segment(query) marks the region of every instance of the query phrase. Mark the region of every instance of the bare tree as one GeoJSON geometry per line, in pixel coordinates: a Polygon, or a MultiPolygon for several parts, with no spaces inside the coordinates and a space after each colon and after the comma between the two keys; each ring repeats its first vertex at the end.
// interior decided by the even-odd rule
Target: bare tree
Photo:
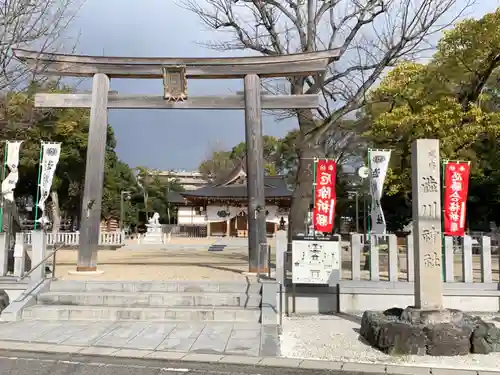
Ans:
{"type": "Polygon", "coordinates": [[[54,52],[62,50],[71,52],[75,44],[75,40],[69,40],[64,33],[85,0],[0,0],[0,67],[1,71],[0,82],[0,91],[15,89],[20,83],[29,81],[35,78],[28,67],[15,61],[11,48],[32,48],[42,52],[54,52]]]}
{"type": "MultiPolygon", "coordinates": [[[[339,143],[339,134],[346,131],[340,124],[345,116],[360,109],[366,102],[366,93],[377,81],[387,68],[402,60],[412,58],[431,48],[436,37],[442,30],[457,20],[475,0],[442,0],[180,0],[183,6],[198,15],[204,24],[212,29],[227,32],[228,37],[223,41],[214,41],[206,43],[208,47],[220,50],[250,50],[266,55],[280,55],[329,49],[336,49],[340,55],[340,61],[330,63],[324,74],[302,78],[289,79],[286,84],[291,94],[323,94],[322,106],[317,111],[305,110],[296,111],[300,132],[298,143],[298,163],[291,215],[291,235],[301,231],[312,199],[312,158],[325,156],[329,139],[339,143]]],[[[348,137],[340,137],[340,143],[350,142],[348,137]]]]}

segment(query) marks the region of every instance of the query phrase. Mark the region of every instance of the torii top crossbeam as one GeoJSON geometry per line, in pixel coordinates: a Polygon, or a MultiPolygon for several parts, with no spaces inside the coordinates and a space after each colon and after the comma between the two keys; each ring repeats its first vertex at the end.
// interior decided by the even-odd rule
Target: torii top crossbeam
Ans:
{"type": "Polygon", "coordinates": [[[46,75],[89,77],[101,72],[112,78],[163,78],[162,68],[166,66],[185,66],[187,78],[216,79],[229,79],[242,78],[249,74],[257,74],[260,78],[299,76],[321,73],[327,68],[328,63],[339,58],[339,50],[330,50],[308,53],[302,53],[274,56],[225,57],[217,58],[152,58],[95,56],[58,54],[54,53],[43,53],[21,49],[14,49],[14,54],[16,58],[28,64],[31,68],[40,73],[46,75]]]}

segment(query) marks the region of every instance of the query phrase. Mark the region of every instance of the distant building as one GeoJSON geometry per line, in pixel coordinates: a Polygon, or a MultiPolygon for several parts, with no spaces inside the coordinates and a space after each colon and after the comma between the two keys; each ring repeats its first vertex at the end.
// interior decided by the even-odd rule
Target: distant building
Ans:
{"type": "MultiPolygon", "coordinates": [[[[171,192],[169,201],[178,207],[178,224],[188,232],[194,227],[202,227],[208,236],[246,237],[248,233],[247,207],[248,201],[245,162],[241,161],[225,179],[217,184],[211,183],[204,183],[199,189],[182,192],[171,192]]],[[[288,189],[285,176],[266,176],[264,180],[266,219],[266,231],[269,236],[275,233],[281,221],[287,222],[292,196],[292,191],[288,189]]]]}
{"type": "Polygon", "coordinates": [[[195,190],[202,187],[206,185],[208,181],[204,179],[202,174],[197,171],[173,170],[168,171],[153,171],[157,176],[162,179],[166,179],[169,181],[176,181],[180,185],[187,191],[195,190]]]}

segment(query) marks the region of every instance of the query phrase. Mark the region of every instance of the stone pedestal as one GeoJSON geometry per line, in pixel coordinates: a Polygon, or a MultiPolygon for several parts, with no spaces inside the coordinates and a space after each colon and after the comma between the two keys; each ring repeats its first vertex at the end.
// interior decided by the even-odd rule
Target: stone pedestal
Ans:
{"type": "Polygon", "coordinates": [[[143,244],[163,244],[163,234],[162,227],[161,225],[153,224],[146,224],[147,230],[145,236],[142,241],[143,244]]]}

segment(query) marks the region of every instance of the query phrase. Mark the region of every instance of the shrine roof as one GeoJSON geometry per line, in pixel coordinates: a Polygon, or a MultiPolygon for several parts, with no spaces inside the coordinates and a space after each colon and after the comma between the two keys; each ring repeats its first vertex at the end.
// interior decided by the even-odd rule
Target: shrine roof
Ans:
{"type": "MultiPolygon", "coordinates": [[[[184,203],[191,198],[192,199],[200,198],[204,199],[209,198],[230,198],[243,199],[248,197],[246,178],[246,160],[243,158],[237,162],[235,167],[223,178],[195,190],[184,191],[179,193],[175,193],[171,192],[169,196],[169,201],[173,203],[184,203]]],[[[289,188],[286,180],[286,176],[264,176],[264,183],[265,198],[291,198],[292,192],[289,188]]]]}
{"type": "MultiPolygon", "coordinates": [[[[246,182],[244,183],[236,183],[225,185],[218,184],[208,185],[202,187],[196,190],[183,192],[179,194],[185,198],[207,198],[211,197],[220,198],[246,198],[248,195],[246,182]]],[[[288,187],[285,176],[265,176],[264,183],[265,198],[291,198],[292,192],[288,187]]]]}
{"type": "Polygon", "coordinates": [[[185,199],[183,197],[180,192],[174,191],[170,191],[168,194],[167,198],[168,202],[173,203],[185,203],[185,199]]]}

